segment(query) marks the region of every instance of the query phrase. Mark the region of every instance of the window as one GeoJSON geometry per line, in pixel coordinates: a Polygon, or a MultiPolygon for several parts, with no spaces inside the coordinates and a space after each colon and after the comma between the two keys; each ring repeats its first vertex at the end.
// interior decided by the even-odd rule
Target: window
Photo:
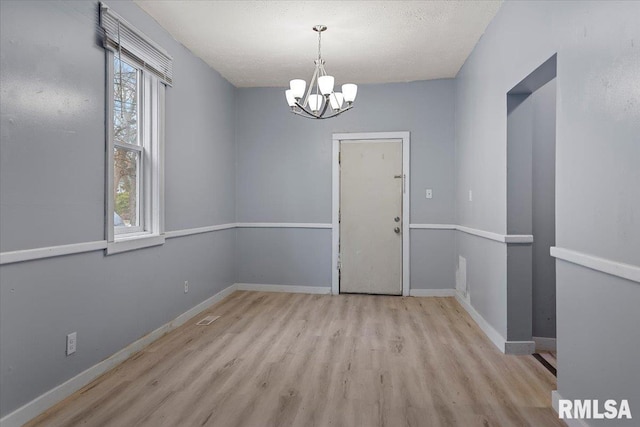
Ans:
{"type": "Polygon", "coordinates": [[[116,253],[164,243],[163,220],[163,164],[164,100],[165,86],[172,82],[171,58],[161,49],[104,4],[101,4],[101,25],[105,32],[104,44],[107,50],[107,140],[106,219],[107,253],[116,253]]]}

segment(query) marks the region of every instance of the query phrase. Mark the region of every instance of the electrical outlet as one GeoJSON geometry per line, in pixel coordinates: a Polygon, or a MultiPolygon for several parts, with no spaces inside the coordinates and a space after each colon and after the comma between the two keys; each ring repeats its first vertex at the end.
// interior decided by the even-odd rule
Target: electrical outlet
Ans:
{"type": "Polygon", "coordinates": [[[433,193],[432,189],[426,189],[425,194],[426,199],[432,199],[433,197],[433,193]]]}
{"type": "Polygon", "coordinates": [[[190,282],[186,281],[184,283],[184,293],[188,293],[189,289],[189,283],[190,282]]]}
{"type": "Polygon", "coordinates": [[[68,356],[76,352],[77,338],[77,334],[78,333],[74,332],[67,335],[66,348],[66,355],[68,356]]]}

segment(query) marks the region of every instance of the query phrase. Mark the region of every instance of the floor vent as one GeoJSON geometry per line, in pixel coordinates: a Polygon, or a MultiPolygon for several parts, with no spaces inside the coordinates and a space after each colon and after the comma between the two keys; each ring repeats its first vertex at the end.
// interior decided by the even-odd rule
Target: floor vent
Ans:
{"type": "Polygon", "coordinates": [[[207,316],[198,322],[197,321],[196,325],[204,326],[208,326],[209,325],[219,318],[221,316],[207,316]]]}

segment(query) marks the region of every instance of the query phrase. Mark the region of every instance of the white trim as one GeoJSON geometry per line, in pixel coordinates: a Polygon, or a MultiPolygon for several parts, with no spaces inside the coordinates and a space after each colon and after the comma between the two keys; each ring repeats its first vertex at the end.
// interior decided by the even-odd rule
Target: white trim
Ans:
{"type": "Polygon", "coordinates": [[[542,351],[557,351],[557,342],[556,338],[542,337],[534,337],[532,338],[535,344],[535,349],[537,352],[542,351]]]}
{"type": "MultiPolygon", "coordinates": [[[[551,393],[552,404],[552,408],[555,410],[556,414],[559,414],[559,400],[564,399],[558,392],[557,390],[552,390],[551,393]]],[[[584,420],[576,419],[561,419],[569,427],[590,427],[584,420]]]]}
{"type": "Polygon", "coordinates": [[[473,228],[454,224],[410,224],[410,229],[422,229],[445,230],[457,230],[469,234],[503,243],[512,244],[517,244],[532,243],[534,239],[532,235],[506,235],[473,228]]]}
{"type": "MultiPolygon", "coordinates": [[[[59,256],[107,249],[107,241],[94,241],[64,245],[5,252],[0,253],[0,265],[32,260],[42,259],[59,256]]],[[[229,223],[217,225],[169,231],[165,232],[164,238],[169,239],[235,228],[296,228],[319,229],[335,229],[333,222],[337,223],[337,212],[333,212],[336,216],[331,223],[229,223]]],[[[532,236],[510,235],[503,235],[451,224],[409,224],[408,229],[458,230],[505,243],[525,243],[533,241],[532,236]],[[495,239],[485,236],[492,235],[495,239]],[[485,233],[486,235],[481,235],[477,233],[485,233]]],[[[162,236],[150,236],[142,239],[149,239],[158,238],[154,240],[145,240],[146,243],[133,244],[128,248],[122,245],[123,240],[118,241],[122,249],[110,249],[109,253],[115,253],[163,244],[162,236]]],[[[597,259],[607,262],[640,270],[638,267],[621,264],[602,259],[597,259]]],[[[333,269],[336,277],[332,277],[332,283],[337,283],[337,269],[333,269]]],[[[555,250],[568,251],[559,248],[552,248],[552,256],[555,250]]],[[[333,265],[337,265],[337,257],[335,257],[333,265]]],[[[333,240],[332,245],[337,247],[337,242],[333,240]]],[[[334,194],[334,198],[339,198],[339,194],[334,194]]],[[[339,290],[335,289],[333,293],[337,294],[339,290]]],[[[339,201],[333,200],[334,206],[339,201]]],[[[630,280],[639,281],[640,280],[631,278],[630,280]]],[[[564,259],[561,255],[556,257],[564,259]]],[[[337,162],[337,152],[335,161],[337,162]]],[[[335,238],[340,236],[331,236],[335,238]]]]}
{"type": "Polygon", "coordinates": [[[211,232],[230,229],[238,227],[236,223],[229,223],[225,224],[187,229],[185,229],[165,232],[165,237],[168,239],[187,236],[198,234],[211,232]]]}
{"type": "Polygon", "coordinates": [[[411,289],[408,295],[415,297],[455,297],[456,293],[455,289],[411,289]]]}
{"type": "Polygon", "coordinates": [[[477,236],[503,243],[533,243],[533,235],[506,235],[473,228],[459,225],[455,225],[457,230],[468,234],[477,236]]]}
{"type": "Polygon", "coordinates": [[[156,235],[148,234],[143,236],[121,237],[116,240],[117,241],[107,243],[107,255],[117,254],[120,253],[144,248],[161,245],[165,244],[165,235],[156,235]]]}
{"type": "Polygon", "coordinates": [[[340,180],[339,171],[340,167],[339,160],[340,145],[341,141],[365,140],[402,140],[403,181],[402,214],[402,226],[403,230],[402,241],[402,296],[409,296],[410,288],[410,193],[410,132],[404,131],[397,132],[377,132],[355,133],[334,133],[332,137],[332,225],[332,282],[331,289],[333,294],[339,294],[339,275],[338,271],[339,261],[339,194],[340,180]]]}
{"type": "Polygon", "coordinates": [[[236,290],[236,285],[232,284],[208,299],[188,310],[173,320],[165,324],[134,342],[111,356],[43,394],[0,419],[0,427],[8,427],[21,426],[91,382],[99,376],[112,369],[135,353],[140,351],[165,334],[175,329],[204,310],[228,296],[236,290]]]}
{"type": "Polygon", "coordinates": [[[456,230],[457,226],[453,224],[410,224],[409,228],[412,229],[421,229],[442,230],[456,230]]]}
{"type": "Polygon", "coordinates": [[[340,139],[336,139],[336,135],[334,133],[332,144],[332,259],[331,269],[332,273],[332,278],[331,291],[333,295],[339,295],[339,276],[340,278],[339,267],[340,260],[339,253],[339,211],[340,195],[339,191],[340,173],[339,163],[340,161],[340,139]]]}
{"type": "MultiPolygon", "coordinates": [[[[110,254],[163,244],[165,239],[169,239],[235,228],[300,228],[331,229],[331,224],[321,223],[229,223],[196,228],[168,231],[163,235],[132,238],[128,244],[122,244],[127,239],[121,239],[114,247],[109,249],[110,254]]],[[[89,252],[107,249],[109,245],[107,240],[100,241],[86,242],[55,246],[4,252],[0,253],[0,265],[49,258],[59,256],[89,252]]]]}
{"type": "Polygon", "coordinates": [[[235,285],[237,290],[242,291],[272,292],[296,293],[311,294],[322,294],[326,295],[331,294],[331,286],[307,286],[287,285],[265,284],[243,283],[236,283],[235,285]]]}
{"type": "Polygon", "coordinates": [[[0,265],[32,260],[48,258],[66,255],[102,250],[106,249],[107,245],[107,241],[95,241],[91,242],[87,242],[47,247],[31,249],[4,252],[0,253],[0,265]]]}
{"type": "Polygon", "coordinates": [[[125,58],[137,71],[139,112],[140,119],[139,140],[140,145],[135,147],[115,141],[113,131],[114,90],[113,86],[114,72],[114,53],[107,48],[106,53],[106,130],[106,160],[105,181],[105,234],[107,242],[107,255],[164,244],[165,240],[164,233],[164,129],[165,110],[162,104],[165,100],[165,86],[160,82],[159,78],[144,65],[130,61],[136,57],[125,53],[125,58]],[[139,226],[125,229],[120,227],[116,230],[113,223],[114,208],[113,187],[114,160],[113,155],[114,147],[119,147],[138,152],[137,181],[137,201],[139,226]]]}
{"type": "Polygon", "coordinates": [[[534,238],[533,235],[504,235],[504,242],[508,244],[529,244],[534,242],[534,238]]]}
{"type": "Polygon", "coordinates": [[[239,228],[301,228],[324,229],[331,229],[333,224],[327,223],[274,223],[246,222],[244,223],[238,223],[235,225],[239,228]]]}
{"type": "Polygon", "coordinates": [[[455,295],[456,299],[460,304],[468,313],[479,327],[498,349],[505,354],[522,355],[531,354],[535,352],[535,345],[534,341],[508,341],[478,313],[472,305],[468,297],[464,297],[462,293],[456,290],[455,295]]]}
{"type": "Polygon", "coordinates": [[[622,263],[607,259],[568,249],[557,247],[551,247],[550,254],[557,259],[573,263],[598,271],[639,283],[640,283],[640,267],[630,264],[622,263]]]}
{"type": "Polygon", "coordinates": [[[516,355],[529,355],[535,353],[535,341],[506,341],[504,351],[505,354],[516,355]]]}
{"type": "Polygon", "coordinates": [[[460,304],[468,313],[475,322],[496,347],[504,354],[506,341],[504,337],[483,318],[475,309],[471,304],[469,299],[462,296],[460,292],[456,291],[455,295],[457,300],[460,304]]]}
{"type": "Polygon", "coordinates": [[[351,133],[333,133],[332,140],[365,140],[388,139],[400,139],[409,138],[410,132],[406,131],[393,131],[389,132],[373,132],[351,133]]]}

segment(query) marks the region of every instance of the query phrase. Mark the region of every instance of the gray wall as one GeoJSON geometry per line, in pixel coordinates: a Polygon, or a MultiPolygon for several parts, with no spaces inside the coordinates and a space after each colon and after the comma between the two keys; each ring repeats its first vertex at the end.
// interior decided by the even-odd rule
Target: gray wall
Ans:
{"type": "MultiPolygon", "coordinates": [[[[507,251],[508,277],[507,284],[508,340],[530,340],[532,335],[538,337],[555,337],[555,260],[550,254],[550,248],[555,245],[555,138],[556,90],[555,79],[529,94],[507,95],[507,234],[530,234],[535,237],[532,245],[510,245],[507,251]]],[[[523,82],[533,80],[537,76],[530,74],[523,82]]]]}
{"type": "MultiPolygon", "coordinates": [[[[506,232],[506,93],[533,70],[557,52],[558,66],[556,83],[558,91],[556,167],[556,246],[633,265],[640,266],[640,167],[640,114],[637,78],[640,67],[639,27],[640,3],[635,2],[505,2],[456,78],[456,184],[458,220],[460,224],[501,233],[506,232]],[[469,188],[474,190],[473,202],[466,201],[469,188]]],[[[626,301],[640,302],[640,285],[561,261],[557,261],[557,284],[558,390],[564,398],[609,398],[611,390],[633,399],[631,406],[639,408],[638,389],[639,356],[637,347],[629,347],[631,342],[638,342],[637,313],[626,301]],[[605,350],[585,351],[593,346],[610,348],[609,358],[603,357],[605,350]],[[625,373],[631,376],[629,380],[617,381],[625,373]]],[[[497,329],[503,325],[493,319],[493,312],[504,313],[506,287],[496,294],[496,284],[477,276],[470,284],[471,303],[497,329]],[[480,301],[490,301],[490,306],[480,306],[480,301]]],[[[495,243],[485,240],[475,248],[457,245],[470,264],[483,264],[502,274],[506,260],[490,260],[488,248],[495,243]]]]}
{"type": "Polygon", "coordinates": [[[532,233],[534,237],[532,270],[533,274],[532,292],[533,312],[533,336],[540,337],[556,337],[556,268],[554,258],[550,256],[550,247],[555,246],[555,184],[556,84],[553,80],[529,96],[533,106],[532,183],[532,233]]]}
{"type": "MultiPolygon", "coordinates": [[[[21,2],[1,1],[0,6],[0,84],[2,88],[0,159],[0,215],[1,251],[104,240],[105,54],[99,39],[98,2],[21,2]]],[[[161,246],[106,257],[101,251],[0,266],[0,417],[6,414],[102,360],[233,283],[236,279],[235,230],[171,239],[161,246]],[[77,353],[65,358],[65,334],[78,331],[77,353]],[[189,294],[183,294],[183,281],[190,280],[189,294]]],[[[167,231],[235,222],[235,150],[233,145],[235,88],[176,41],[131,2],[111,2],[115,10],[170,52],[174,59],[175,85],[166,92],[166,227],[167,231]]]]}
{"type": "MultiPolygon", "coordinates": [[[[239,89],[236,109],[237,179],[237,218],[239,222],[284,222],[331,223],[331,174],[332,132],[411,131],[411,223],[452,223],[454,218],[453,80],[437,80],[421,82],[360,86],[355,108],[332,120],[307,120],[291,114],[284,100],[284,90],[276,88],[239,89]],[[433,188],[434,198],[427,201],[424,194],[426,188],[433,188]]],[[[298,264],[311,265],[319,259],[319,265],[296,274],[297,284],[329,286],[331,281],[331,230],[274,229],[268,233],[276,242],[274,247],[284,250],[283,254],[272,257],[268,275],[263,268],[262,256],[272,250],[272,239],[264,239],[265,231],[260,229],[243,229],[238,242],[239,282],[269,280],[275,284],[291,284],[289,271],[300,269],[298,264]],[[292,257],[285,254],[300,245],[299,239],[314,249],[292,257]]],[[[454,231],[412,230],[412,288],[454,288],[454,231]]]]}

